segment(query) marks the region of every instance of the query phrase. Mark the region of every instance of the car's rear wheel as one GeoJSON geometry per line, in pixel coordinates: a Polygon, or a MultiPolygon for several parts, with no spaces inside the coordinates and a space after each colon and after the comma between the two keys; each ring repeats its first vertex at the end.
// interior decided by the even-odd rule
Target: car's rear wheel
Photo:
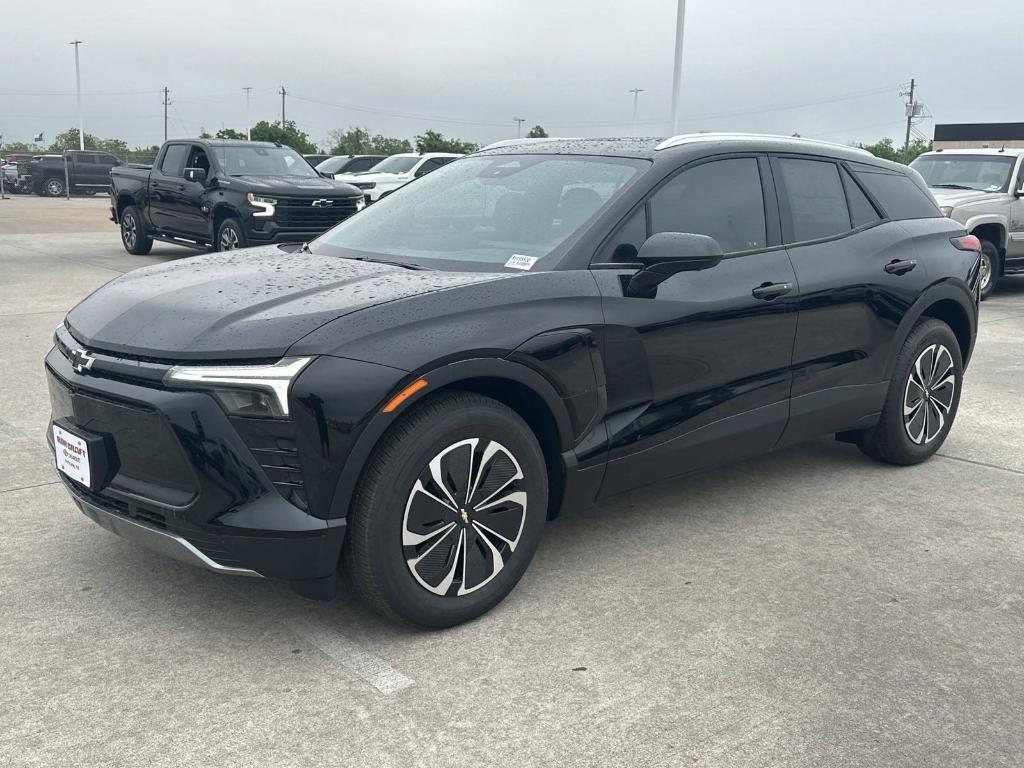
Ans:
{"type": "Polygon", "coordinates": [[[63,196],[65,193],[65,186],[63,180],[56,178],[52,178],[47,180],[44,187],[46,195],[53,197],[63,196]]]}
{"type": "Polygon", "coordinates": [[[135,255],[146,255],[152,250],[153,241],[146,230],[145,225],[138,210],[135,206],[128,206],[120,214],[120,228],[123,245],[126,251],[135,255]]]}
{"type": "Polygon", "coordinates": [[[980,299],[985,300],[993,292],[999,279],[999,269],[1000,265],[998,248],[991,241],[981,240],[982,248],[981,254],[980,289],[980,299]]]}
{"type": "Polygon", "coordinates": [[[961,392],[963,369],[960,348],[956,337],[946,324],[936,319],[926,318],[914,327],[899,353],[885,404],[878,424],[860,435],[858,445],[869,456],[888,463],[907,465],[919,463],[933,455],[943,443],[955,419],[961,392]]]}
{"type": "Polygon", "coordinates": [[[386,616],[429,627],[447,627],[467,621],[491,609],[509,593],[525,571],[540,540],[547,511],[548,482],[543,454],[532,431],[513,410],[494,400],[471,392],[448,392],[432,397],[405,414],[386,434],[368,462],[350,511],[342,565],[365,603],[386,616]]]}
{"type": "Polygon", "coordinates": [[[240,221],[235,218],[228,218],[223,221],[219,227],[216,238],[215,251],[228,251],[246,247],[245,235],[240,221]]]}

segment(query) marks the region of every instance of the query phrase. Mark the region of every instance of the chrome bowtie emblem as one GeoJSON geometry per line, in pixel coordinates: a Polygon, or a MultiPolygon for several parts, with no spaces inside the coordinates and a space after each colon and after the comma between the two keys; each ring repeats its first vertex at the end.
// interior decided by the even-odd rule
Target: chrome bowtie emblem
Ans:
{"type": "Polygon", "coordinates": [[[334,202],[333,200],[329,199],[318,199],[311,202],[312,207],[332,207],[334,202]]]}
{"type": "Polygon", "coordinates": [[[70,360],[73,370],[80,374],[87,370],[90,370],[96,359],[86,351],[81,349],[74,349],[70,356],[70,360]]]}

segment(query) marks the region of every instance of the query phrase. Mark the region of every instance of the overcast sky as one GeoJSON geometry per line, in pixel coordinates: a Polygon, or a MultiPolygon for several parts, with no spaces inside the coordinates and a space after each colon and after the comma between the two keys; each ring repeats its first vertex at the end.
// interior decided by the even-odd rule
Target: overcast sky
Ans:
{"type": "MultiPolygon", "coordinates": [[[[72,39],[80,38],[86,132],[125,140],[132,146],[158,143],[164,138],[160,88],[171,88],[170,137],[245,125],[244,86],[252,86],[252,120],[280,118],[279,86],[288,88],[287,116],[323,145],[330,129],[362,124],[372,132],[411,137],[429,127],[478,143],[516,136],[515,116],[562,136],[624,135],[633,132],[631,87],[641,88],[637,134],[669,134],[676,0],[307,0],[289,5],[275,1],[141,3],[50,0],[43,9],[31,3],[6,3],[1,17],[0,132],[6,141],[27,140],[42,130],[47,141],[76,122],[72,39]]],[[[1019,85],[1024,56],[1024,1],[1012,0],[688,0],[684,55],[681,129],[792,133],[844,142],[892,137],[902,144],[904,108],[898,91],[913,76],[932,119],[920,122],[919,130],[930,138],[933,122],[1024,121],[1019,85]]]]}

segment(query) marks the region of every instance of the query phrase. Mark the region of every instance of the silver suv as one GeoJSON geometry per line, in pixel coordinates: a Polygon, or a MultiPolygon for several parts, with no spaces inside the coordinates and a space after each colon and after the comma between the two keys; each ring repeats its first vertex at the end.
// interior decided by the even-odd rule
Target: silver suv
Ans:
{"type": "Polygon", "coordinates": [[[945,216],[963,224],[969,233],[976,235],[982,242],[981,298],[986,298],[994,289],[1000,277],[1008,274],[1024,272],[1024,159],[1024,149],[985,149],[938,150],[922,154],[911,164],[924,178],[945,216]]]}

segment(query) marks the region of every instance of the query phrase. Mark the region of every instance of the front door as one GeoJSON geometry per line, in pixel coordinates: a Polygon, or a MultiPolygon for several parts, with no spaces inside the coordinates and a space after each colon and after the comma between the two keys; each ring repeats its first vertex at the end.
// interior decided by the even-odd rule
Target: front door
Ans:
{"type": "Polygon", "coordinates": [[[159,165],[154,165],[150,174],[148,187],[150,218],[155,227],[165,232],[178,233],[182,232],[182,225],[177,208],[177,199],[180,188],[184,186],[183,171],[190,147],[188,144],[170,144],[165,149],[159,165]]]}
{"type": "Polygon", "coordinates": [[[1014,270],[1024,270],[1024,197],[1019,196],[1024,187],[1024,158],[1020,162],[1020,167],[1010,190],[1011,196],[1008,235],[1006,249],[1006,268],[1014,270]]]}
{"type": "Polygon", "coordinates": [[[649,234],[671,230],[714,236],[728,254],[718,266],[704,271],[679,273],[660,284],[653,299],[627,297],[623,287],[634,270],[594,269],[602,293],[606,325],[604,357],[608,404],[609,459],[602,494],[608,494],[717,463],[770,450],[780,438],[788,416],[793,341],[796,333],[798,290],[787,252],[778,247],[778,220],[770,180],[763,186],[768,169],[766,161],[753,155],[713,160],[686,169],[658,187],[645,206],[638,207],[613,237],[596,262],[627,261],[649,234]]]}

